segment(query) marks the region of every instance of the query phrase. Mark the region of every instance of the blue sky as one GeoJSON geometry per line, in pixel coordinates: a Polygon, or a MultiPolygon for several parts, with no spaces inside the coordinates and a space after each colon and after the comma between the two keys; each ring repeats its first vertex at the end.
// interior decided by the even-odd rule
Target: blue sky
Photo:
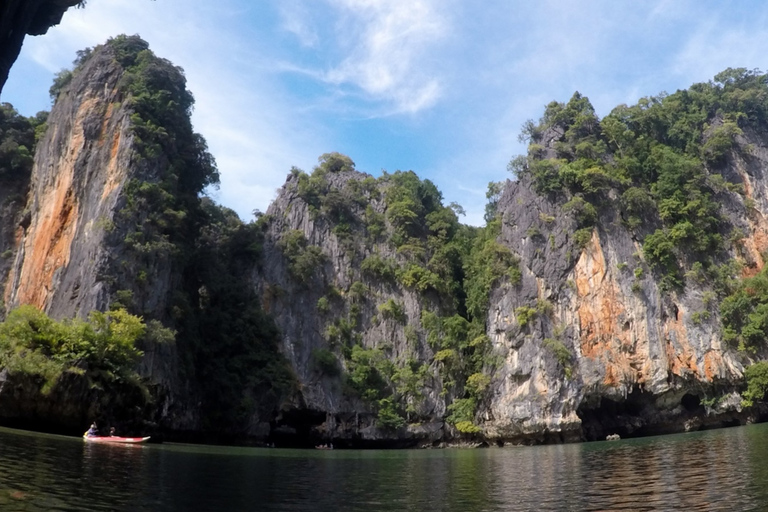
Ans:
{"type": "Polygon", "coordinates": [[[464,222],[481,225],[487,182],[507,179],[506,162],[525,150],[516,138],[525,119],[539,119],[548,101],[567,101],[576,90],[589,97],[601,117],[617,105],[707,80],[728,66],[765,69],[768,44],[768,3],[755,1],[660,0],[634,1],[598,0],[568,1],[366,0],[89,0],[86,8],[67,11],[61,24],[42,37],[29,37],[1,97],[27,116],[51,107],[48,91],[54,72],[69,66],[78,49],[96,45],[119,33],[142,35],[157,54],[184,68],[195,99],[194,128],[205,136],[221,170],[221,187],[210,195],[248,220],[254,208],[265,211],[293,165],[310,172],[323,152],[338,151],[351,156],[359,170],[378,176],[381,171],[410,170],[437,183],[447,203],[455,200],[468,211],[464,222]]]}

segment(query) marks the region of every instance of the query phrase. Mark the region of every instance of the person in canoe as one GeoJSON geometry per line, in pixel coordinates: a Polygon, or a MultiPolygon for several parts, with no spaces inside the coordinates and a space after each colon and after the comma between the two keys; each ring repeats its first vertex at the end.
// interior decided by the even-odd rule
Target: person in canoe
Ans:
{"type": "Polygon", "coordinates": [[[89,442],[108,443],[131,444],[135,444],[146,443],[150,438],[149,436],[143,437],[125,437],[117,436],[114,427],[110,427],[109,435],[99,435],[99,431],[96,422],[94,422],[89,429],[83,436],[84,439],[89,442]]]}
{"type": "Polygon", "coordinates": [[[97,423],[95,422],[94,421],[88,430],[84,435],[84,437],[93,437],[98,436],[98,430],[97,423]]]}

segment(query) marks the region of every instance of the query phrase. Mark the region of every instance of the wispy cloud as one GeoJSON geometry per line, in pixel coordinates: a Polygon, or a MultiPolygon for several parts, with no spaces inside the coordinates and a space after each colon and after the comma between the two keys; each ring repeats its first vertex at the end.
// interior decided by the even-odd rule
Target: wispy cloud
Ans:
{"type": "Polygon", "coordinates": [[[679,75],[692,82],[697,81],[705,81],[712,78],[715,74],[729,67],[766,68],[764,49],[768,44],[768,29],[756,30],[752,27],[745,27],[724,29],[716,19],[711,19],[699,27],[675,56],[673,69],[679,75]]]}
{"type": "Polygon", "coordinates": [[[435,65],[430,60],[430,52],[445,35],[448,29],[447,21],[436,8],[440,4],[435,0],[416,0],[408,2],[395,2],[384,0],[330,0],[331,5],[340,11],[339,27],[336,32],[341,35],[338,43],[348,50],[348,55],[337,65],[323,73],[323,79],[332,84],[351,84],[361,89],[372,99],[392,102],[397,112],[414,113],[432,106],[440,98],[441,88],[440,78],[435,76],[435,65]]]}
{"type": "Polygon", "coordinates": [[[317,45],[319,41],[319,36],[316,29],[313,25],[311,12],[306,4],[302,3],[301,0],[283,0],[279,6],[279,11],[282,21],[281,28],[297,37],[302,45],[308,47],[313,47],[317,45]]]}

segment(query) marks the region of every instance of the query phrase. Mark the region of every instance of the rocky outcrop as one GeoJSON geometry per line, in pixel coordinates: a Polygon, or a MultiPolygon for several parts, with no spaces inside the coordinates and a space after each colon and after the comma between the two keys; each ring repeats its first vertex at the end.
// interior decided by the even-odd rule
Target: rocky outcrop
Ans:
{"type": "Polygon", "coordinates": [[[0,286],[7,282],[8,276],[13,266],[14,256],[23,232],[23,226],[28,220],[24,210],[29,184],[29,175],[15,179],[3,180],[0,184],[0,216],[3,220],[0,224],[0,286]]]}
{"type": "MultiPolygon", "coordinates": [[[[168,161],[138,158],[132,116],[135,112],[130,93],[121,81],[125,75],[125,68],[116,60],[113,47],[107,45],[94,52],[74,74],[72,81],[61,93],[48,119],[48,128],[38,146],[30,178],[0,192],[7,211],[0,234],[5,257],[0,265],[9,262],[4,289],[4,306],[6,311],[23,304],[32,304],[57,319],[85,317],[92,311],[106,311],[121,293],[129,297],[130,307],[147,318],[166,321],[171,295],[180,280],[181,269],[164,256],[143,255],[141,269],[151,268],[151,287],[137,277],[140,272],[136,254],[125,240],[141,220],[125,211],[131,194],[126,188],[131,181],[158,182],[168,161]]],[[[193,430],[199,427],[199,411],[178,397],[195,393],[179,377],[178,356],[175,345],[145,344],[141,369],[155,391],[157,411],[147,410],[138,415],[137,420],[155,421],[161,416],[170,429],[193,430]]],[[[65,427],[90,412],[92,389],[77,393],[78,386],[71,386],[66,399],[56,392],[57,399],[81,404],[77,414],[61,414],[47,420],[65,427]]],[[[26,401],[50,400],[39,396],[33,387],[26,386],[26,401]]],[[[4,408],[0,415],[11,421],[22,408],[4,408]]]]}
{"type": "Polygon", "coordinates": [[[148,161],[138,156],[131,117],[134,113],[130,94],[120,82],[126,71],[116,60],[111,47],[105,46],[89,58],[75,73],[75,77],[59,96],[48,120],[48,127],[36,151],[27,206],[14,264],[6,284],[5,303],[10,308],[23,304],[31,304],[57,318],[85,317],[90,311],[107,309],[117,289],[130,291],[139,313],[162,318],[173,285],[174,271],[168,259],[154,258],[148,265],[152,267],[152,286],[148,293],[137,281],[135,262],[126,241],[136,219],[124,217],[123,210],[128,200],[127,183],[133,179],[159,181],[162,167],[169,165],[164,160],[148,161]]]}
{"type": "Polygon", "coordinates": [[[376,238],[367,233],[365,213],[384,216],[387,206],[384,196],[387,185],[379,183],[366,192],[359,192],[365,179],[377,183],[370,175],[351,170],[325,174],[331,193],[347,197],[350,207],[347,218],[350,230],[338,231],[338,224],[310,205],[300,194],[299,173],[291,173],[264,217],[267,225],[263,261],[253,278],[265,309],[275,320],[281,332],[281,350],[288,360],[298,382],[299,391],[285,413],[276,419],[277,433],[306,428],[309,436],[316,439],[329,438],[366,443],[387,441],[392,445],[411,445],[436,441],[446,437],[443,419],[452,394],[442,393],[443,383],[434,360],[434,350],[425,342],[426,334],[421,325],[422,311],[451,311],[437,293],[423,293],[388,279],[366,273],[361,267],[365,258],[372,257],[404,264],[409,260],[390,243],[391,226],[387,227],[383,236],[376,238]],[[341,354],[354,345],[370,350],[377,350],[396,366],[403,366],[410,359],[429,368],[418,397],[411,397],[411,424],[397,432],[377,428],[376,404],[349,390],[344,377],[353,363],[341,354]],[[300,233],[308,245],[320,249],[319,265],[303,280],[293,275],[284,242],[292,234],[300,233]],[[332,354],[340,373],[324,371],[318,363],[318,351],[332,354]],[[346,322],[354,339],[340,340],[329,331],[340,322],[346,322]],[[394,316],[382,311],[382,304],[397,304],[401,311],[394,316]],[[361,194],[355,202],[352,197],[354,189],[361,194]],[[319,306],[325,300],[328,307],[319,306]]]}
{"type": "Polygon", "coordinates": [[[58,101],[49,121],[49,128],[36,153],[26,219],[14,265],[6,286],[5,301],[8,307],[24,304],[32,304],[58,318],[82,316],[93,310],[105,310],[109,303],[110,283],[105,280],[110,259],[114,259],[120,248],[108,243],[122,190],[131,173],[132,135],[130,128],[130,109],[123,104],[125,96],[117,87],[122,71],[107,52],[94,57],[80,73],[79,77],[58,101]]]}
{"type": "MultiPolygon", "coordinates": [[[[683,289],[664,290],[657,275],[644,259],[641,245],[614,208],[602,208],[590,240],[582,248],[573,240],[578,222],[556,201],[534,192],[529,179],[508,183],[499,204],[503,224],[501,242],[521,257],[524,269],[520,285],[501,284],[492,294],[487,328],[496,352],[505,362],[495,375],[487,405],[486,435],[494,439],[572,440],[601,439],[616,432],[622,436],[672,432],[756,421],[759,412],[742,410],[737,391],[746,365],[750,363],[745,354],[723,343],[719,316],[711,283],[689,279],[683,289]],[[515,313],[522,307],[536,308],[535,318],[522,327],[515,313]]],[[[755,208],[748,211],[740,194],[722,189],[717,198],[731,223],[747,235],[730,249],[728,257],[743,261],[744,275],[752,275],[762,267],[766,246],[764,213],[768,207],[765,188],[766,150],[764,138],[750,130],[740,137],[722,173],[727,181],[742,183],[755,208]]]]}
{"type": "MultiPolygon", "coordinates": [[[[724,344],[711,283],[689,279],[684,289],[664,290],[658,275],[644,260],[642,246],[614,208],[604,207],[587,243],[574,241],[578,220],[557,200],[534,192],[529,178],[507,183],[498,204],[502,225],[499,241],[520,259],[522,280],[499,279],[491,292],[486,331],[492,345],[490,360],[502,362],[486,369],[492,381],[475,417],[483,438],[491,442],[537,443],[605,439],[606,435],[635,436],[755,422],[762,413],[757,409],[743,409],[739,393],[744,367],[751,362],[744,353],[724,344]]],[[[300,410],[313,432],[338,438],[378,439],[405,435],[376,429],[375,409],[343,392],[343,382],[320,372],[312,356],[319,350],[335,350],[326,332],[334,316],[348,315],[353,282],[364,282],[368,292],[356,332],[363,347],[386,347],[393,361],[409,351],[404,328],[396,322],[379,323],[372,305],[392,299],[404,304],[405,322],[421,341],[426,337],[420,311],[440,306],[426,304],[423,297],[399,284],[368,278],[360,269],[363,258],[373,254],[408,262],[390,243],[350,242],[337,236],[336,224],[309,205],[300,194],[299,174],[291,174],[269,211],[264,264],[254,279],[265,307],[275,318],[283,335],[282,349],[295,371],[302,391],[284,416],[288,425],[300,410]],[[281,242],[291,232],[298,232],[325,256],[308,281],[300,284],[292,276],[281,242]],[[318,304],[333,289],[340,291],[331,313],[320,311],[318,304]]],[[[717,197],[732,224],[748,235],[721,257],[741,259],[746,276],[761,268],[765,228],[761,213],[768,205],[763,191],[764,145],[754,132],[747,132],[736,142],[750,151],[733,150],[723,174],[728,182],[744,182],[746,195],[753,203],[753,213],[746,212],[743,195],[723,189],[717,197]]],[[[452,400],[462,395],[440,395],[440,374],[434,351],[424,344],[412,357],[431,366],[433,378],[420,418],[428,424],[440,425],[452,400]]],[[[354,171],[328,174],[336,193],[348,184],[361,182],[367,177],[354,171]]],[[[456,440],[460,435],[447,424],[421,440],[456,440]]],[[[363,203],[383,216],[389,207],[378,195],[370,194],[363,203]]],[[[363,206],[357,206],[353,231],[364,233],[363,206]]],[[[350,361],[337,357],[345,372],[350,361]]]]}
{"type": "Polygon", "coordinates": [[[7,79],[9,71],[19,54],[26,35],[38,35],[45,34],[50,27],[59,24],[63,15],[70,7],[83,4],[83,0],[6,0],[0,8],[0,93],[7,79]]]}

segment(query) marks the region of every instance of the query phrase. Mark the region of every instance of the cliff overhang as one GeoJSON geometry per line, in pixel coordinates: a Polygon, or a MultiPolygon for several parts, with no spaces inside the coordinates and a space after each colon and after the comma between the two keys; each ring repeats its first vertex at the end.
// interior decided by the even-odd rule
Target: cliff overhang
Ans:
{"type": "Polygon", "coordinates": [[[49,28],[60,23],[65,12],[71,7],[84,4],[84,0],[6,0],[0,10],[0,93],[7,79],[10,69],[18,57],[26,35],[41,35],[46,33],[49,28]]]}

